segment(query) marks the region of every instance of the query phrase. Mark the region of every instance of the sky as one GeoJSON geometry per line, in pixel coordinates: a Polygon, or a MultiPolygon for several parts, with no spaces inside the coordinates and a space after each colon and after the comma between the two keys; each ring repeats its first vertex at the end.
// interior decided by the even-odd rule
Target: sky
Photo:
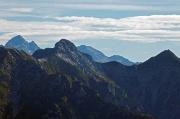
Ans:
{"type": "Polygon", "coordinates": [[[63,38],[65,38],[73,42],[76,46],[83,45],[91,46],[101,51],[107,56],[116,55],[120,55],[134,62],[138,61],[141,62],[145,61],[151,57],[156,55],[164,50],[170,49],[173,52],[180,57],[180,0],[153,0],[149,1],[145,0],[97,0],[93,1],[87,0],[73,0],[69,1],[65,0],[16,0],[0,0],[0,44],[5,44],[8,40],[17,35],[21,35],[28,41],[34,41],[42,48],[49,47],[53,47],[56,42],[63,38]]]}

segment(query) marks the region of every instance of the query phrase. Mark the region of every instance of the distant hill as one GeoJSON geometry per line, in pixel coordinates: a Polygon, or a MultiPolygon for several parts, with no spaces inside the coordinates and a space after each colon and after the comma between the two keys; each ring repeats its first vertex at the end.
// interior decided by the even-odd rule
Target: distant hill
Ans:
{"type": "Polygon", "coordinates": [[[33,41],[29,43],[22,37],[22,36],[18,35],[14,37],[8,41],[5,45],[6,48],[15,48],[19,50],[22,50],[29,54],[33,54],[37,49],[40,49],[38,45],[33,41]]]}
{"type": "Polygon", "coordinates": [[[92,56],[92,57],[95,61],[103,63],[112,61],[116,61],[122,63],[122,64],[130,66],[130,65],[137,64],[133,62],[128,60],[129,59],[127,59],[123,57],[118,55],[114,55],[110,57],[107,56],[102,53],[101,51],[97,50],[90,46],[82,45],[78,47],[77,47],[79,51],[84,52],[82,53],[86,53],[92,56]]]}

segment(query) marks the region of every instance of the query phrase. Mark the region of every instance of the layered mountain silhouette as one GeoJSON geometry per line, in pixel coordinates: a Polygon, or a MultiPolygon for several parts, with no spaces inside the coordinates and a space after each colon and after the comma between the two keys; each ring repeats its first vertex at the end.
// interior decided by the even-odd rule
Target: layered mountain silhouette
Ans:
{"type": "Polygon", "coordinates": [[[127,66],[115,61],[104,63],[95,62],[90,55],[80,52],[73,43],[65,39],[63,39],[55,44],[54,48],[39,49],[31,56],[23,51],[12,49],[0,48],[0,118],[5,119],[22,119],[26,118],[31,119],[46,119],[53,118],[62,119],[66,118],[81,119],[97,119],[101,118],[106,119],[154,119],[153,117],[160,119],[175,119],[180,117],[180,98],[179,94],[180,88],[180,61],[178,57],[169,50],[166,50],[144,62],[138,65],[127,66]]]}
{"type": "Polygon", "coordinates": [[[122,64],[130,66],[131,65],[135,64],[134,62],[130,61],[127,59],[123,57],[118,55],[114,55],[110,57],[107,56],[102,53],[101,51],[97,50],[90,46],[82,45],[78,47],[77,47],[79,51],[84,52],[82,53],[86,53],[92,56],[92,57],[95,61],[103,63],[112,61],[116,61],[122,63],[122,64]]]}
{"type": "Polygon", "coordinates": [[[33,41],[29,43],[22,37],[22,36],[18,35],[14,37],[8,41],[5,45],[6,48],[15,48],[19,50],[22,50],[29,54],[33,54],[37,49],[40,49],[38,45],[33,41]]]}
{"type": "Polygon", "coordinates": [[[114,104],[119,105],[124,108],[129,108],[133,110],[137,110],[140,112],[144,111],[143,110],[142,105],[136,100],[131,101],[127,100],[127,95],[125,91],[120,87],[115,84],[112,80],[105,76],[103,69],[100,63],[95,62],[90,55],[82,53],[78,51],[75,45],[69,41],[65,39],[62,39],[62,40],[56,43],[54,48],[49,48],[37,50],[33,55],[36,59],[37,59],[43,64],[49,67],[47,68],[52,70],[52,71],[57,73],[62,72],[77,79],[83,83],[83,84],[88,85],[91,89],[96,90],[99,95],[106,101],[114,104]],[[131,105],[132,102],[133,101],[134,105],[131,105]]]}
{"type": "MultiPolygon", "coordinates": [[[[153,119],[153,117],[144,114],[143,115],[141,111],[135,112],[129,110],[131,109],[127,108],[125,110],[125,105],[131,104],[128,100],[126,92],[105,76],[101,70],[100,64],[93,61],[91,56],[79,52],[74,45],[74,44],[67,40],[63,39],[56,43],[54,48],[41,49],[37,51],[33,54],[34,58],[23,51],[12,49],[0,48],[0,109],[0,118],[5,119],[22,119],[26,118],[31,119],[46,119],[53,118],[62,119],[66,118],[81,119],[87,118],[88,119],[110,118],[115,119],[120,118],[127,119],[131,118],[136,119],[153,119]]],[[[131,107],[136,108],[140,105],[135,103],[128,106],[131,107]]]]}

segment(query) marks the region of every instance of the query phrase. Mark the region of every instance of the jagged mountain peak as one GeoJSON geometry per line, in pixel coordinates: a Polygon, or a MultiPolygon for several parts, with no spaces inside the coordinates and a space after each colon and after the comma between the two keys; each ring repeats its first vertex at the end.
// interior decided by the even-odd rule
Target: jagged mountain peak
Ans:
{"type": "Polygon", "coordinates": [[[173,52],[168,49],[169,50],[165,50],[160,53],[156,56],[150,59],[151,61],[151,59],[155,59],[156,61],[160,61],[164,62],[167,61],[171,62],[172,61],[179,60],[179,59],[173,52]]]}
{"type": "Polygon", "coordinates": [[[20,35],[18,35],[14,37],[12,38],[21,38],[25,39],[20,35]]]}
{"type": "Polygon", "coordinates": [[[47,48],[38,50],[35,52],[34,52],[33,56],[37,58],[38,59],[39,59],[52,56],[57,55],[63,57],[61,56],[66,57],[72,56],[73,58],[75,55],[79,55],[79,53],[75,45],[70,41],[65,39],[62,39],[56,43],[54,48],[47,48]]]}
{"type": "Polygon", "coordinates": [[[168,57],[177,58],[177,57],[173,52],[168,49],[169,50],[165,50],[161,52],[161,53],[156,56],[158,57],[167,58],[168,57]]]}
{"type": "Polygon", "coordinates": [[[32,47],[34,47],[40,49],[38,45],[33,41],[31,41],[30,43],[29,41],[29,46],[32,47]]]}
{"type": "Polygon", "coordinates": [[[11,47],[11,45],[15,44],[15,45],[28,44],[28,42],[20,35],[18,35],[12,38],[7,42],[5,46],[6,46],[9,47],[7,46],[11,47]]]}
{"type": "Polygon", "coordinates": [[[18,38],[24,39],[21,35],[17,35],[15,36],[11,39],[18,38]]]}
{"type": "Polygon", "coordinates": [[[40,49],[37,44],[33,41],[29,43],[20,35],[18,35],[14,37],[8,41],[5,45],[6,48],[15,48],[19,50],[22,50],[29,54],[33,54],[37,49],[40,49]]]}
{"type": "Polygon", "coordinates": [[[37,51],[35,50],[40,49],[38,45],[33,41],[29,43],[29,47],[31,51],[37,51]]]}
{"type": "Polygon", "coordinates": [[[61,39],[60,41],[55,44],[55,49],[58,49],[58,51],[65,51],[63,52],[70,51],[77,51],[77,48],[76,47],[73,43],[66,39],[61,39]]]}

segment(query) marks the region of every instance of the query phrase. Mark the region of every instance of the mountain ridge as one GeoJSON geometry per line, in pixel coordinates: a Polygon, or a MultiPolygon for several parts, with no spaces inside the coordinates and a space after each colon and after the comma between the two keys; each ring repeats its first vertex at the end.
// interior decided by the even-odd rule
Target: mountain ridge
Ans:
{"type": "Polygon", "coordinates": [[[102,118],[100,117],[109,118],[115,118],[152,119],[153,117],[143,114],[150,114],[159,119],[174,119],[180,116],[179,112],[180,108],[179,98],[180,82],[180,62],[178,57],[174,53],[169,50],[163,51],[157,55],[138,65],[127,66],[115,61],[104,63],[95,62],[90,55],[81,53],[71,41],[64,39],[62,39],[55,44],[54,48],[39,49],[31,56],[21,50],[4,48],[0,48],[0,118],[17,118],[15,119],[28,118],[36,119],[43,118],[102,118]]]}
{"type": "Polygon", "coordinates": [[[154,119],[151,116],[133,112],[124,110],[119,107],[109,103],[103,101],[99,96],[96,90],[92,90],[89,86],[84,84],[78,79],[77,79],[71,75],[67,75],[62,72],[51,73],[47,65],[44,65],[39,61],[34,58],[23,51],[12,49],[0,48],[1,55],[0,58],[0,93],[2,97],[0,99],[0,118],[13,118],[17,119],[28,118],[33,119],[46,118],[44,119],[53,118],[100,118],[104,115],[104,118],[122,118],[127,119],[130,117],[134,119],[154,119]]]}
{"type": "Polygon", "coordinates": [[[129,66],[131,67],[123,66],[121,65],[116,62],[116,64],[112,63],[106,63],[102,64],[106,73],[105,74],[111,79],[116,82],[116,84],[123,88],[131,98],[138,98],[138,99],[143,106],[145,110],[154,116],[160,119],[172,119],[176,118],[180,116],[175,110],[180,110],[180,104],[176,101],[179,100],[179,99],[177,91],[180,90],[179,85],[180,87],[180,74],[179,76],[180,68],[180,63],[179,58],[177,58],[170,50],[166,50],[149,59],[143,63],[139,65],[129,66]],[[179,105],[177,106],[170,106],[168,105],[179,105]]]}
{"type": "MultiPolygon", "coordinates": [[[[42,49],[36,51],[33,55],[36,58],[47,64],[48,64],[48,61],[52,66],[54,63],[54,67],[58,66],[59,67],[68,67],[65,65],[70,64],[69,67],[74,66],[76,66],[69,69],[64,69],[66,70],[65,72],[69,74],[67,75],[71,75],[75,76],[74,73],[70,72],[73,70],[77,70],[80,71],[76,73],[79,79],[85,79],[82,77],[86,76],[85,80],[80,80],[87,85],[89,85],[92,89],[97,90],[99,90],[97,92],[107,101],[113,103],[115,103],[124,107],[124,108],[131,102],[126,101],[125,97],[126,93],[124,90],[119,87],[112,81],[104,75],[104,72],[100,64],[96,62],[90,57],[85,54],[82,53],[76,49],[72,50],[68,50],[72,48],[64,48],[58,47],[58,50],[56,46],[56,44],[54,48],[48,48],[44,50],[42,49]],[[52,53],[52,51],[56,51],[58,52],[53,52],[54,55],[52,55],[48,57],[45,55],[44,54],[48,52],[50,52],[52,53]],[[64,50],[60,51],[59,52],[59,48],[64,50]],[[101,86],[101,88],[97,88],[100,86],[101,86]],[[61,62],[63,61],[64,63],[61,62]]],[[[129,109],[130,108],[136,109],[140,104],[136,101],[134,101],[135,105],[129,105],[129,109]]],[[[65,47],[64,40],[60,40],[58,43],[59,43],[61,47],[63,43],[65,47]]],[[[57,67],[56,72],[62,72],[62,69],[58,68],[57,67]]],[[[70,41],[66,40],[66,41],[68,45],[70,41]]],[[[140,112],[141,111],[144,109],[140,108],[140,112]]],[[[73,47],[74,48],[75,48],[74,44],[73,47]]]]}
{"type": "Polygon", "coordinates": [[[166,65],[164,64],[168,65],[172,65],[176,66],[174,65],[179,65],[180,60],[173,52],[168,49],[169,50],[165,50],[160,53],[157,55],[153,57],[152,57],[146,61],[141,64],[140,65],[140,66],[144,65],[144,67],[152,67],[152,65],[155,67],[160,67],[160,65],[166,65]]]}
{"type": "Polygon", "coordinates": [[[131,61],[130,61],[127,59],[123,57],[118,55],[114,55],[109,57],[103,54],[101,51],[97,50],[90,46],[82,45],[77,47],[79,51],[84,52],[82,53],[86,53],[92,56],[95,61],[103,63],[113,61],[117,61],[125,65],[129,65],[128,66],[135,64],[136,63],[134,63],[131,61]]]}

